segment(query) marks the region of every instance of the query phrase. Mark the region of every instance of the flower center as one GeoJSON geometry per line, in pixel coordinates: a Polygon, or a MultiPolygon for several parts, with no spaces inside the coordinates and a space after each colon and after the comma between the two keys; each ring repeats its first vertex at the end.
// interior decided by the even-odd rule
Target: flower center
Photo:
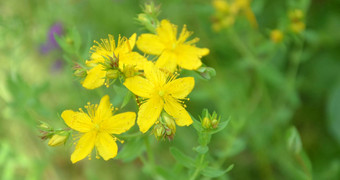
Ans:
{"type": "Polygon", "coordinates": [[[95,124],[95,130],[98,131],[99,131],[100,127],[98,124],[95,124]]]}
{"type": "Polygon", "coordinates": [[[163,97],[165,93],[162,89],[161,91],[160,89],[159,94],[162,98],[163,97]]]}

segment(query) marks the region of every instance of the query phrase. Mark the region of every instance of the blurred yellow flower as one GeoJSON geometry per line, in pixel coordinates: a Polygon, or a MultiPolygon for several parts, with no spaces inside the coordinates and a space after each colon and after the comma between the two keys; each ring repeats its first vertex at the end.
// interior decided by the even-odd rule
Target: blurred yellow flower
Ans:
{"type": "Polygon", "coordinates": [[[124,37],[122,39],[119,35],[117,46],[113,35],[108,35],[109,39],[101,39],[101,43],[94,41],[96,44],[91,49],[91,56],[89,61],[86,61],[86,65],[91,68],[87,73],[86,79],[82,82],[83,87],[89,89],[93,89],[97,88],[101,86],[105,83],[105,79],[107,76],[107,71],[111,69],[118,69],[122,70],[126,66],[131,65],[136,66],[137,69],[143,69],[143,64],[148,60],[137,52],[133,52],[132,50],[135,44],[136,38],[136,34],[134,34],[128,39],[124,37]],[[105,65],[104,64],[107,60],[111,61],[105,65]]]}
{"type": "Polygon", "coordinates": [[[304,18],[304,12],[300,9],[295,9],[290,11],[289,10],[288,15],[289,17],[291,22],[290,27],[291,31],[298,34],[304,31],[305,29],[305,24],[303,20],[304,18]]]}
{"type": "Polygon", "coordinates": [[[274,31],[273,29],[270,33],[270,37],[271,39],[274,43],[278,43],[282,42],[283,38],[283,34],[280,30],[276,29],[274,31]]]}
{"type": "Polygon", "coordinates": [[[248,21],[249,21],[253,28],[257,28],[258,26],[256,18],[251,8],[250,4],[250,0],[234,0],[230,1],[222,0],[214,0],[212,4],[216,10],[215,14],[213,17],[213,28],[215,31],[219,31],[224,28],[227,28],[233,25],[235,22],[236,17],[240,15],[241,13],[245,15],[248,21]]]}
{"type": "MultiPolygon", "coordinates": [[[[87,109],[87,113],[83,112],[80,108],[78,113],[71,110],[65,110],[61,115],[66,124],[72,129],[83,133],[80,138],[74,152],[72,153],[71,158],[72,163],[75,163],[83,159],[87,156],[90,155],[94,147],[96,147],[96,151],[104,160],[108,160],[115,157],[117,154],[118,148],[116,142],[117,138],[110,134],[120,134],[125,132],[131,128],[135,123],[136,114],[133,112],[127,112],[113,115],[113,109],[110,103],[109,96],[105,95],[101,100],[99,105],[88,104],[85,108],[87,109]]],[[[99,157],[96,153],[96,158],[100,158],[99,157]]]]}
{"type": "Polygon", "coordinates": [[[187,77],[183,78],[175,79],[177,75],[169,76],[162,71],[156,67],[150,62],[145,67],[144,71],[146,79],[138,76],[133,77],[125,79],[124,85],[131,91],[135,94],[141,97],[145,98],[144,103],[140,106],[138,114],[137,123],[139,125],[140,131],[144,133],[148,131],[153,124],[155,124],[163,109],[170,115],[174,118],[177,125],[182,126],[188,126],[193,122],[190,116],[183,106],[184,106],[183,101],[186,97],[192,90],[195,82],[193,77],[187,77]]]}
{"type": "Polygon", "coordinates": [[[205,48],[197,48],[194,44],[199,41],[198,37],[188,41],[187,40],[192,34],[192,32],[187,31],[185,24],[178,38],[177,37],[177,26],[173,25],[167,20],[162,20],[159,27],[156,30],[158,34],[143,34],[138,38],[137,43],[137,47],[142,51],[148,54],[159,55],[159,57],[156,63],[156,66],[162,69],[170,72],[174,72],[178,66],[184,69],[193,70],[199,68],[202,64],[201,60],[202,56],[209,54],[209,49],[205,48]]]}

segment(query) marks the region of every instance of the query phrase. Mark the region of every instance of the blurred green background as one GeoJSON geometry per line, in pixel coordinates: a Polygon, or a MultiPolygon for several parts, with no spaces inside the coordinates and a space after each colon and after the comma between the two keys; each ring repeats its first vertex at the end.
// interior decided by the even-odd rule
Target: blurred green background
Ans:
{"type": "MultiPolygon", "coordinates": [[[[184,72],[185,75],[194,75],[196,80],[195,90],[189,95],[188,111],[196,118],[204,108],[215,110],[226,119],[230,116],[232,121],[225,130],[213,136],[210,146],[211,158],[218,166],[225,168],[231,164],[235,165],[232,171],[217,179],[340,179],[340,24],[340,1],[322,0],[288,0],[284,1],[254,0],[251,5],[259,27],[253,29],[244,16],[237,17],[234,26],[216,33],[212,27],[215,11],[211,0],[162,0],[155,3],[161,5],[160,19],[168,19],[181,28],[185,23],[200,41],[197,46],[210,48],[210,54],[202,59],[207,66],[215,68],[217,75],[208,81],[191,72],[184,72]],[[284,30],[288,25],[288,12],[295,8],[303,9],[306,28],[302,34],[295,35],[284,30]],[[269,32],[274,29],[281,29],[284,33],[283,42],[276,44],[271,41],[269,32]],[[252,54],[244,54],[242,47],[252,54]]],[[[40,120],[59,128],[66,127],[60,117],[61,112],[66,109],[77,109],[89,102],[97,103],[102,95],[109,93],[114,105],[120,105],[127,91],[124,87],[114,86],[93,91],[82,88],[78,79],[73,76],[72,64],[67,61],[66,52],[51,42],[51,30],[56,29],[60,35],[76,47],[78,53],[72,60],[82,62],[89,57],[89,47],[93,45],[93,40],[105,39],[108,34],[129,36],[135,32],[139,35],[147,31],[136,21],[137,14],[142,13],[141,6],[147,1],[127,0],[54,0],[46,1],[36,0],[10,1],[2,0],[0,4],[0,110],[0,179],[149,179],[148,170],[139,159],[132,156],[106,162],[102,160],[85,160],[73,165],[70,160],[70,155],[73,150],[71,141],[64,146],[51,148],[41,139],[37,126],[40,120]]],[[[158,164],[162,165],[165,171],[185,174],[186,170],[178,165],[169,152],[169,146],[175,146],[189,154],[193,154],[192,147],[197,145],[197,136],[192,128],[178,128],[174,141],[170,142],[153,140],[151,144],[158,164]]],[[[138,110],[132,101],[124,110],[138,110]]],[[[136,154],[144,152],[143,146],[136,144],[136,154]]],[[[164,179],[173,179],[174,177],[165,173],[164,179]]]]}

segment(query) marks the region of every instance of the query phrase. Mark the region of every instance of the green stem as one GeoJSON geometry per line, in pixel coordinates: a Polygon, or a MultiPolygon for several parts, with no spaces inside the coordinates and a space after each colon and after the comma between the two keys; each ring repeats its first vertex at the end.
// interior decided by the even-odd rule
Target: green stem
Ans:
{"type": "Polygon", "coordinates": [[[154,162],[154,158],[152,149],[150,145],[149,137],[146,137],[145,140],[146,149],[148,157],[149,164],[153,167],[155,163],[154,162]]]}
{"type": "Polygon", "coordinates": [[[246,57],[246,59],[244,60],[248,61],[249,64],[256,66],[259,64],[255,56],[244,43],[240,38],[238,34],[235,32],[233,28],[229,28],[227,32],[228,32],[230,40],[231,40],[236,49],[242,56],[246,57]]]}
{"type": "Polygon", "coordinates": [[[202,166],[205,156],[205,154],[201,154],[200,157],[200,159],[199,163],[194,172],[190,178],[190,180],[195,180],[201,171],[202,170],[202,166]]]}

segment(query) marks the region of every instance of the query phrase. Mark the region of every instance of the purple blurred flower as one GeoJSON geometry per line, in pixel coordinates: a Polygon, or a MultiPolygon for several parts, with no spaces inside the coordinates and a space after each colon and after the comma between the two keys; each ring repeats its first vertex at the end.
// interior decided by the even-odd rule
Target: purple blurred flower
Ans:
{"type": "Polygon", "coordinates": [[[42,54],[45,54],[49,52],[54,49],[59,48],[59,46],[54,36],[54,34],[58,35],[59,36],[63,34],[63,27],[61,23],[55,23],[49,30],[48,34],[48,38],[46,42],[41,46],[40,50],[42,54]]]}
{"type": "Polygon", "coordinates": [[[51,69],[51,73],[57,73],[61,71],[64,65],[64,63],[62,59],[56,59],[56,61],[52,64],[51,69]]]}

